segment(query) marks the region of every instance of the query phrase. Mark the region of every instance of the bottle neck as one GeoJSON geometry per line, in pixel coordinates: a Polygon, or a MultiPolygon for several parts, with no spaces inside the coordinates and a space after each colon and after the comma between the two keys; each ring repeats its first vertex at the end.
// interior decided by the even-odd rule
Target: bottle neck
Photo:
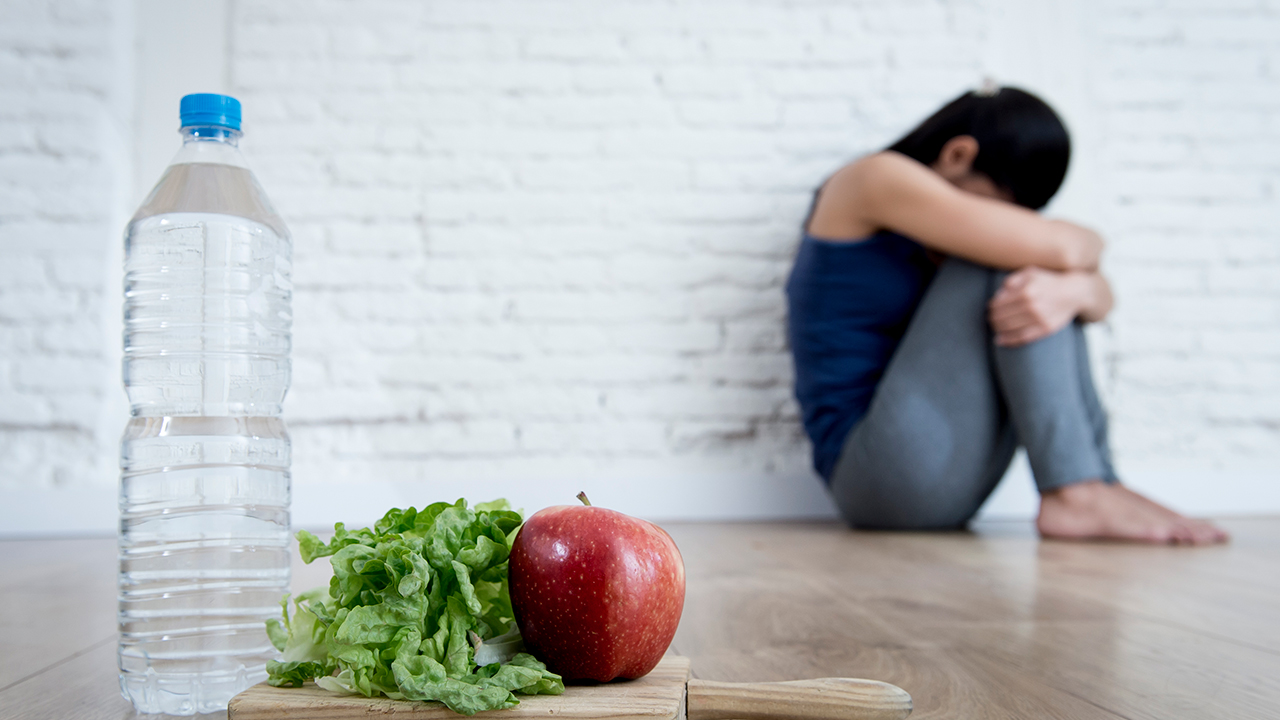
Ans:
{"type": "Polygon", "coordinates": [[[238,142],[242,133],[224,126],[206,125],[193,125],[180,128],[184,144],[170,164],[199,163],[220,164],[243,168],[248,168],[238,147],[238,142]]]}
{"type": "Polygon", "coordinates": [[[182,127],[180,130],[184,143],[193,142],[219,142],[238,147],[238,141],[242,135],[241,131],[218,125],[192,125],[182,127]]]}

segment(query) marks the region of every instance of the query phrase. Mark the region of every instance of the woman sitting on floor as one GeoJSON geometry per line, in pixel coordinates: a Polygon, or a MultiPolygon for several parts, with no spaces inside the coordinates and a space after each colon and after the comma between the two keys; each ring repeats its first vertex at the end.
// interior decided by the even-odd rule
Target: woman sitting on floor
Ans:
{"type": "Polygon", "coordinates": [[[961,95],[888,149],[854,161],[836,172],[817,190],[788,286],[790,339],[796,365],[796,393],[814,449],[814,462],[847,522],[858,528],[939,529],[964,527],[996,486],[1019,445],[1025,446],[1042,500],[1036,527],[1044,537],[1201,544],[1224,541],[1227,535],[1210,523],[1186,518],[1121,486],[1111,463],[1106,418],[1091,380],[1083,323],[1102,320],[1112,307],[1111,290],[1097,268],[1103,241],[1090,229],[1036,214],[1060,188],[1070,155],[1068,133],[1055,112],[1037,97],[1013,87],[961,95]]]}

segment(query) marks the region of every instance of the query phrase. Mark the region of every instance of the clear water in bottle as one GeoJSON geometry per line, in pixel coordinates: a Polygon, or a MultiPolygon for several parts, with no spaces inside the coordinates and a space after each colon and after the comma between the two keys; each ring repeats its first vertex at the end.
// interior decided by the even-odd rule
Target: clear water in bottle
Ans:
{"type": "Polygon", "coordinates": [[[119,554],[119,663],[121,691],[139,712],[185,715],[223,710],[233,695],[266,678],[265,663],[275,655],[263,627],[266,619],[277,615],[289,580],[290,443],[279,414],[290,379],[290,236],[238,151],[240,103],[222,95],[194,95],[182,100],[183,148],[126,228],[124,381],[133,411],[121,447],[119,554]]]}

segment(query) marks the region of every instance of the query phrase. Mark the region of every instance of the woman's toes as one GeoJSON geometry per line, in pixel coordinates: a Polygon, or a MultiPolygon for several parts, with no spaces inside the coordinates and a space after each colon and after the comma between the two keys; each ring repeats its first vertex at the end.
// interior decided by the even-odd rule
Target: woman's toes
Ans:
{"type": "Polygon", "coordinates": [[[1209,523],[1201,521],[1183,518],[1175,524],[1175,533],[1179,540],[1180,544],[1197,545],[1211,544],[1218,541],[1220,531],[1209,523]]]}
{"type": "Polygon", "coordinates": [[[1177,544],[1184,545],[1193,545],[1200,544],[1199,535],[1196,530],[1192,527],[1184,525],[1179,525],[1174,532],[1177,539],[1177,544]]]}
{"type": "Polygon", "coordinates": [[[1226,533],[1208,522],[1198,521],[1193,525],[1193,532],[1195,536],[1197,544],[1210,544],[1226,541],[1226,533]]]}

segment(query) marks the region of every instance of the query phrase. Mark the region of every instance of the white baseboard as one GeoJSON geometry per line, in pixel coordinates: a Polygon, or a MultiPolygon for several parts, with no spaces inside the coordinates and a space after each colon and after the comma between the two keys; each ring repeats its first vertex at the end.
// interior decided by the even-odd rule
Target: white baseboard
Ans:
{"type": "MultiPolygon", "coordinates": [[[[427,482],[295,483],[293,491],[292,522],[297,528],[325,528],[340,520],[350,527],[366,527],[392,507],[422,506],[441,500],[452,501],[462,497],[474,503],[504,497],[528,513],[549,505],[576,503],[575,494],[584,490],[595,504],[653,520],[749,520],[835,518],[835,512],[821,484],[815,479],[771,476],[719,478],[673,476],[649,480],[492,480],[446,479],[427,482]]],[[[0,491],[0,536],[100,535],[116,533],[117,499],[114,488],[94,487],[71,490],[39,489],[0,491]]]]}
{"type": "MultiPolygon", "coordinates": [[[[814,478],[773,476],[671,477],[638,480],[485,480],[447,479],[418,484],[388,482],[295,484],[292,513],[295,528],[324,528],[339,520],[353,527],[367,526],[391,507],[421,506],[436,501],[464,497],[473,503],[504,496],[527,513],[549,505],[572,503],[578,490],[585,491],[596,504],[658,521],[808,519],[834,519],[835,511],[821,484],[814,478]]],[[[1182,512],[1200,516],[1280,514],[1280,471],[1258,468],[1234,472],[1147,468],[1125,474],[1126,484],[1182,512]]],[[[0,536],[107,535],[116,533],[117,501],[115,488],[97,486],[73,489],[11,489],[0,492],[0,536]]],[[[1026,461],[1021,455],[978,516],[984,519],[1029,519],[1036,513],[1037,499],[1026,461]]]]}
{"type": "Polygon", "coordinates": [[[440,500],[453,501],[461,496],[474,503],[502,497],[527,514],[547,506],[578,503],[577,492],[585,492],[594,504],[652,520],[714,520],[725,521],[832,518],[836,513],[821,484],[815,480],[763,476],[752,478],[709,478],[673,477],[639,480],[535,480],[435,481],[428,487],[407,483],[389,483],[363,486],[358,494],[349,487],[333,485],[297,489],[294,502],[294,524],[300,527],[328,526],[346,516],[364,524],[378,518],[390,507],[422,506],[440,500]]]}
{"type": "Polygon", "coordinates": [[[0,491],[0,537],[25,537],[87,535],[112,535],[117,532],[118,512],[118,500],[116,488],[104,486],[91,486],[72,489],[7,489],[0,491]]]}

